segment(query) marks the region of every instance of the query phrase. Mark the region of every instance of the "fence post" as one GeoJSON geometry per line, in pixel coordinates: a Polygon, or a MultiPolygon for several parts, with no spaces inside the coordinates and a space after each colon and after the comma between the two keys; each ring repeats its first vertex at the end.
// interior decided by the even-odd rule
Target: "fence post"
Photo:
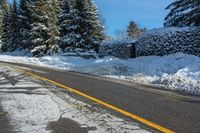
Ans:
{"type": "Polygon", "coordinates": [[[131,45],[130,51],[131,55],[131,58],[136,58],[137,57],[136,50],[136,42],[132,42],[131,45]]]}

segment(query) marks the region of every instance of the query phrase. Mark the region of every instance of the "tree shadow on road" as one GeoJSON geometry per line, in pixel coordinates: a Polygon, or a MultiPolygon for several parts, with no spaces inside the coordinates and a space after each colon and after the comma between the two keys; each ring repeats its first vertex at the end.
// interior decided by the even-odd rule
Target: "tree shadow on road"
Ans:
{"type": "Polygon", "coordinates": [[[38,81],[32,78],[30,78],[30,76],[25,73],[15,74],[10,74],[12,73],[8,70],[4,72],[0,72],[0,93],[8,94],[9,93],[13,93],[18,94],[22,93],[30,95],[32,94],[43,95],[45,94],[37,90],[45,87],[40,86],[40,82],[42,81],[38,81]]]}
{"type": "Polygon", "coordinates": [[[14,86],[21,80],[26,77],[27,77],[27,75],[23,73],[16,76],[12,75],[11,75],[7,72],[0,72],[0,77],[4,79],[1,79],[0,82],[0,87],[1,85],[10,84],[14,86]]]}

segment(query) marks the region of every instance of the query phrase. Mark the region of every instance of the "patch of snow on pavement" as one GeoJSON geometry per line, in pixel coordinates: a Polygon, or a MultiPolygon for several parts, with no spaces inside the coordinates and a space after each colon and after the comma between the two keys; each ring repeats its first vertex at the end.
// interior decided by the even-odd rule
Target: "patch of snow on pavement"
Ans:
{"type": "Polygon", "coordinates": [[[0,60],[4,61],[15,62],[37,65],[51,67],[59,69],[70,70],[81,72],[84,72],[97,75],[106,76],[123,79],[129,80],[145,84],[151,84],[155,85],[162,86],[169,89],[182,91],[193,94],[200,95],[200,57],[195,56],[182,53],[177,53],[170,55],[161,57],[159,56],[155,56],[141,57],[134,59],[123,60],[113,57],[108,57],[97,59],[84,59],[79,57],[61,56],[54,56],[52,57],[48,56],[40,58],[26,57],[3,55],[0,56],[0,60]]]}

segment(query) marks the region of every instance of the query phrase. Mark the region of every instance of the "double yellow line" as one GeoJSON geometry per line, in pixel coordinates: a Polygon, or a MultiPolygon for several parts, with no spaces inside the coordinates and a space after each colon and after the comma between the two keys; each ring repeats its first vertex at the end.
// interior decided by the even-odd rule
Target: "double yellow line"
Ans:
{"type": "Polygon", "coordinates": [[[171,130],[154,123],[141,117],[134,114],[126,111],[117,107],[102,101],[94,97],[88,95],[75,89],[69,87],[65,85],[61,84],[57,82],[44,77],[39,76],[35,74],[28,72],[24,71],[26,70],[20,69],[15,67],[15,70],[25,73],[28,75],[32,76],[37,78],[48,82],[58,86],[62,88],[66,89],[79,95],[86,98],[91,100],[102,105],[115,111],[124,115],[140,122],[146,125],[147,125],[152,128],[165,133],[175,133],[175,132],[171,130]]]}

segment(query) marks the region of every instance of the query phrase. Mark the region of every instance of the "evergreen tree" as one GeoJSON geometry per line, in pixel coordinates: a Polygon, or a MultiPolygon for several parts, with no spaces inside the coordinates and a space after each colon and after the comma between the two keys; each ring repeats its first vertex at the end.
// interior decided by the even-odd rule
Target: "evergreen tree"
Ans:
{"type": "Polygon", "coordinates": [[[18,22],[20,35],[19,38],[20,45],[19,49],[30,50],[31,46],[30,45],[29,36],[29,32],[31,29],[32,14],[31,13],[31,7],[33,4],[34,3],[33,0],[20,0],[19,9],[19,24],[18,22]]]}
{"type": "Polygon", "coordinates": [[[2,43],[3,29],[3,10],[0,4],[0,50],[1,52],[2,43]]]}
{"type": "Polygon", "coordinates": [[[4,10],[4,11],[8,9],[8,5],[7,0],[0,0],[0,5],[2,10],[4,10]]]}
{"type": "MultiPolygon", "coordinates": [[[[55,29],[56,25],[53,25],[53,20],[54,21],[56,21],[54,17],[52,19],[52,10],[55,11],[54,7],[52,5],[51,7],[53,1],[43,0],[38,0],[34,2],[34,3],[31,7],[31,18],[32,22],[30,26],[30,32],[29,36],[30,44],[30,48],[33,55],[33,56],[37,56],[52,55],[59,52],[59,48],[57,46],[55,39],[55,29]]],[[[55,13],[54,11],[53,13],[55,13]]],[[[54,22],[55,23],[57,22],[54,22]]]]}
{"type": "Polygon", "coordinates": [[[18,26],[17,21],[18,23],[17,8],[16,0],[14,0],[12,5],[10,5],[10,9],[8,13],[8,16],[4,16],[8,18],[7,21],[8,25],[7,23],[6,29],[7,27],[5,34],[5,39],[3,47],[4,51],[11,52],[17,49],[18,47],[18,39],[19,35],[18,28],[19,30],[18,26]]]}
{"type": "Polygon", "coordinates": [[[70,48],[72,49],[74,41],[73,40],[75,39],[71,40],[73,38],[71,37],[70,36],[70,32],[74,31],[72,25],[73,27],[73,17],[71,12],[70,12],[72,9],[72,7],[70,7],[70,3],[71,4],[69,0],[64,0],[62,1],[61,2],[61,9],[58,16],[58,20],[59,34],[60,32],[59,36],[60,36],[59,46],[63,52],[67,49],[66,48],[70,49],[70,48]]]}
{"type": "Polygon", "coordinates": [[[48,41],[50,45],[49,44],[49,49],[47,53],[47,55],[54,55],[60,52],[60,50],[58,45],[59,37],[59,32],[57,22],[58,24],[58,15],[60,8],[60,0],[55,0],[49,1],[51,0],[47,1],[49,2],[47,6],[48,10],[50,10],[46,13],[50,13],[48,15],[50,19],[50,27],[49,25],[50,33],[50,39],[49,37],[48,41]]]}
{"type": "Polygon", "coordinates": [[[1,50],[4,52],[8,51],[7,50],[7,45],[9,37],[9,27],[10,15],[10,11],[9,13],[10,9],[9,6],[6,0],[4,0],[3,4],[2,2],[3,14],[3,24],[2,28],[3,26],[2,31],[3,31],[2,34],[2,45],[1,50]]]}
{"type": "Polygon", "coordinates": [[[5,13],[8,7],[7,6],[7,1],[5,0],[0,0],[0,51],[2,51],[3,40],[4,32],[4,27],[5,25],[4,26],[5,18],[4,20],[5,13]]]}
{"type": "Polygon", "coordinates": [[[60,46],[64,52],[66,51],[73,50],[77,48],[83,48],[84,44],[85,46],[85,42],[83,39],[82,35],[84,30],[83,25],[83,18],[81,15],[83,11],[83,1],[79,0],[68,0],[70,1],[65,0],[64,3],[64,5],[61,12],[59,16],[60,42],[60,46]]]}
{"type": "Polygon", "coordinates": [[[198,0],[175,0],[174,2],[169,5],[169,6],[165,9],[170,10],[169,14],[166,16],[164,25],[165,27],[176,26],[200,26],[200,1],[198,0]]]}
{"type": "Polygon", "coordinates": [[[105,36],[103,27],[100,21],[99,20],[99,15],[97,11],[96,7],[92,1],[90,0],[65,0],[63,6],[62,5],[62,10],[59,16],[60,37],[60,46],[64,51],[69,49],[73,50],[77,48],[80,48],[86,50],[90,50],[92,49],[97,51],[98,50],[98,46],[105,36]]]}
{"type": "Polygon", "coordinates": [[[128,27],[127,32],[128,37],[134,39],[138,37],[140,34],[141,36],[142,30],[138,28],[137,24],[133,21],[131,21],[128,27]]]}
{"type": "Polygon", "coordinates": [[[86,43],[85,48],[88,49],[93,49],[97,51],[98,51],[98,48],[101,42],[101,41],[105,39],[104,31],[104,27],[103,27],[101,22],[100,20],[100,16],[97,9],[96,5],[94,4],[92,0],[85,0],[84,9],[85,14],[83,14],[85,26],[86,26],[85,31],[85,33],[83,35],[84,38],[86,43]]]}

